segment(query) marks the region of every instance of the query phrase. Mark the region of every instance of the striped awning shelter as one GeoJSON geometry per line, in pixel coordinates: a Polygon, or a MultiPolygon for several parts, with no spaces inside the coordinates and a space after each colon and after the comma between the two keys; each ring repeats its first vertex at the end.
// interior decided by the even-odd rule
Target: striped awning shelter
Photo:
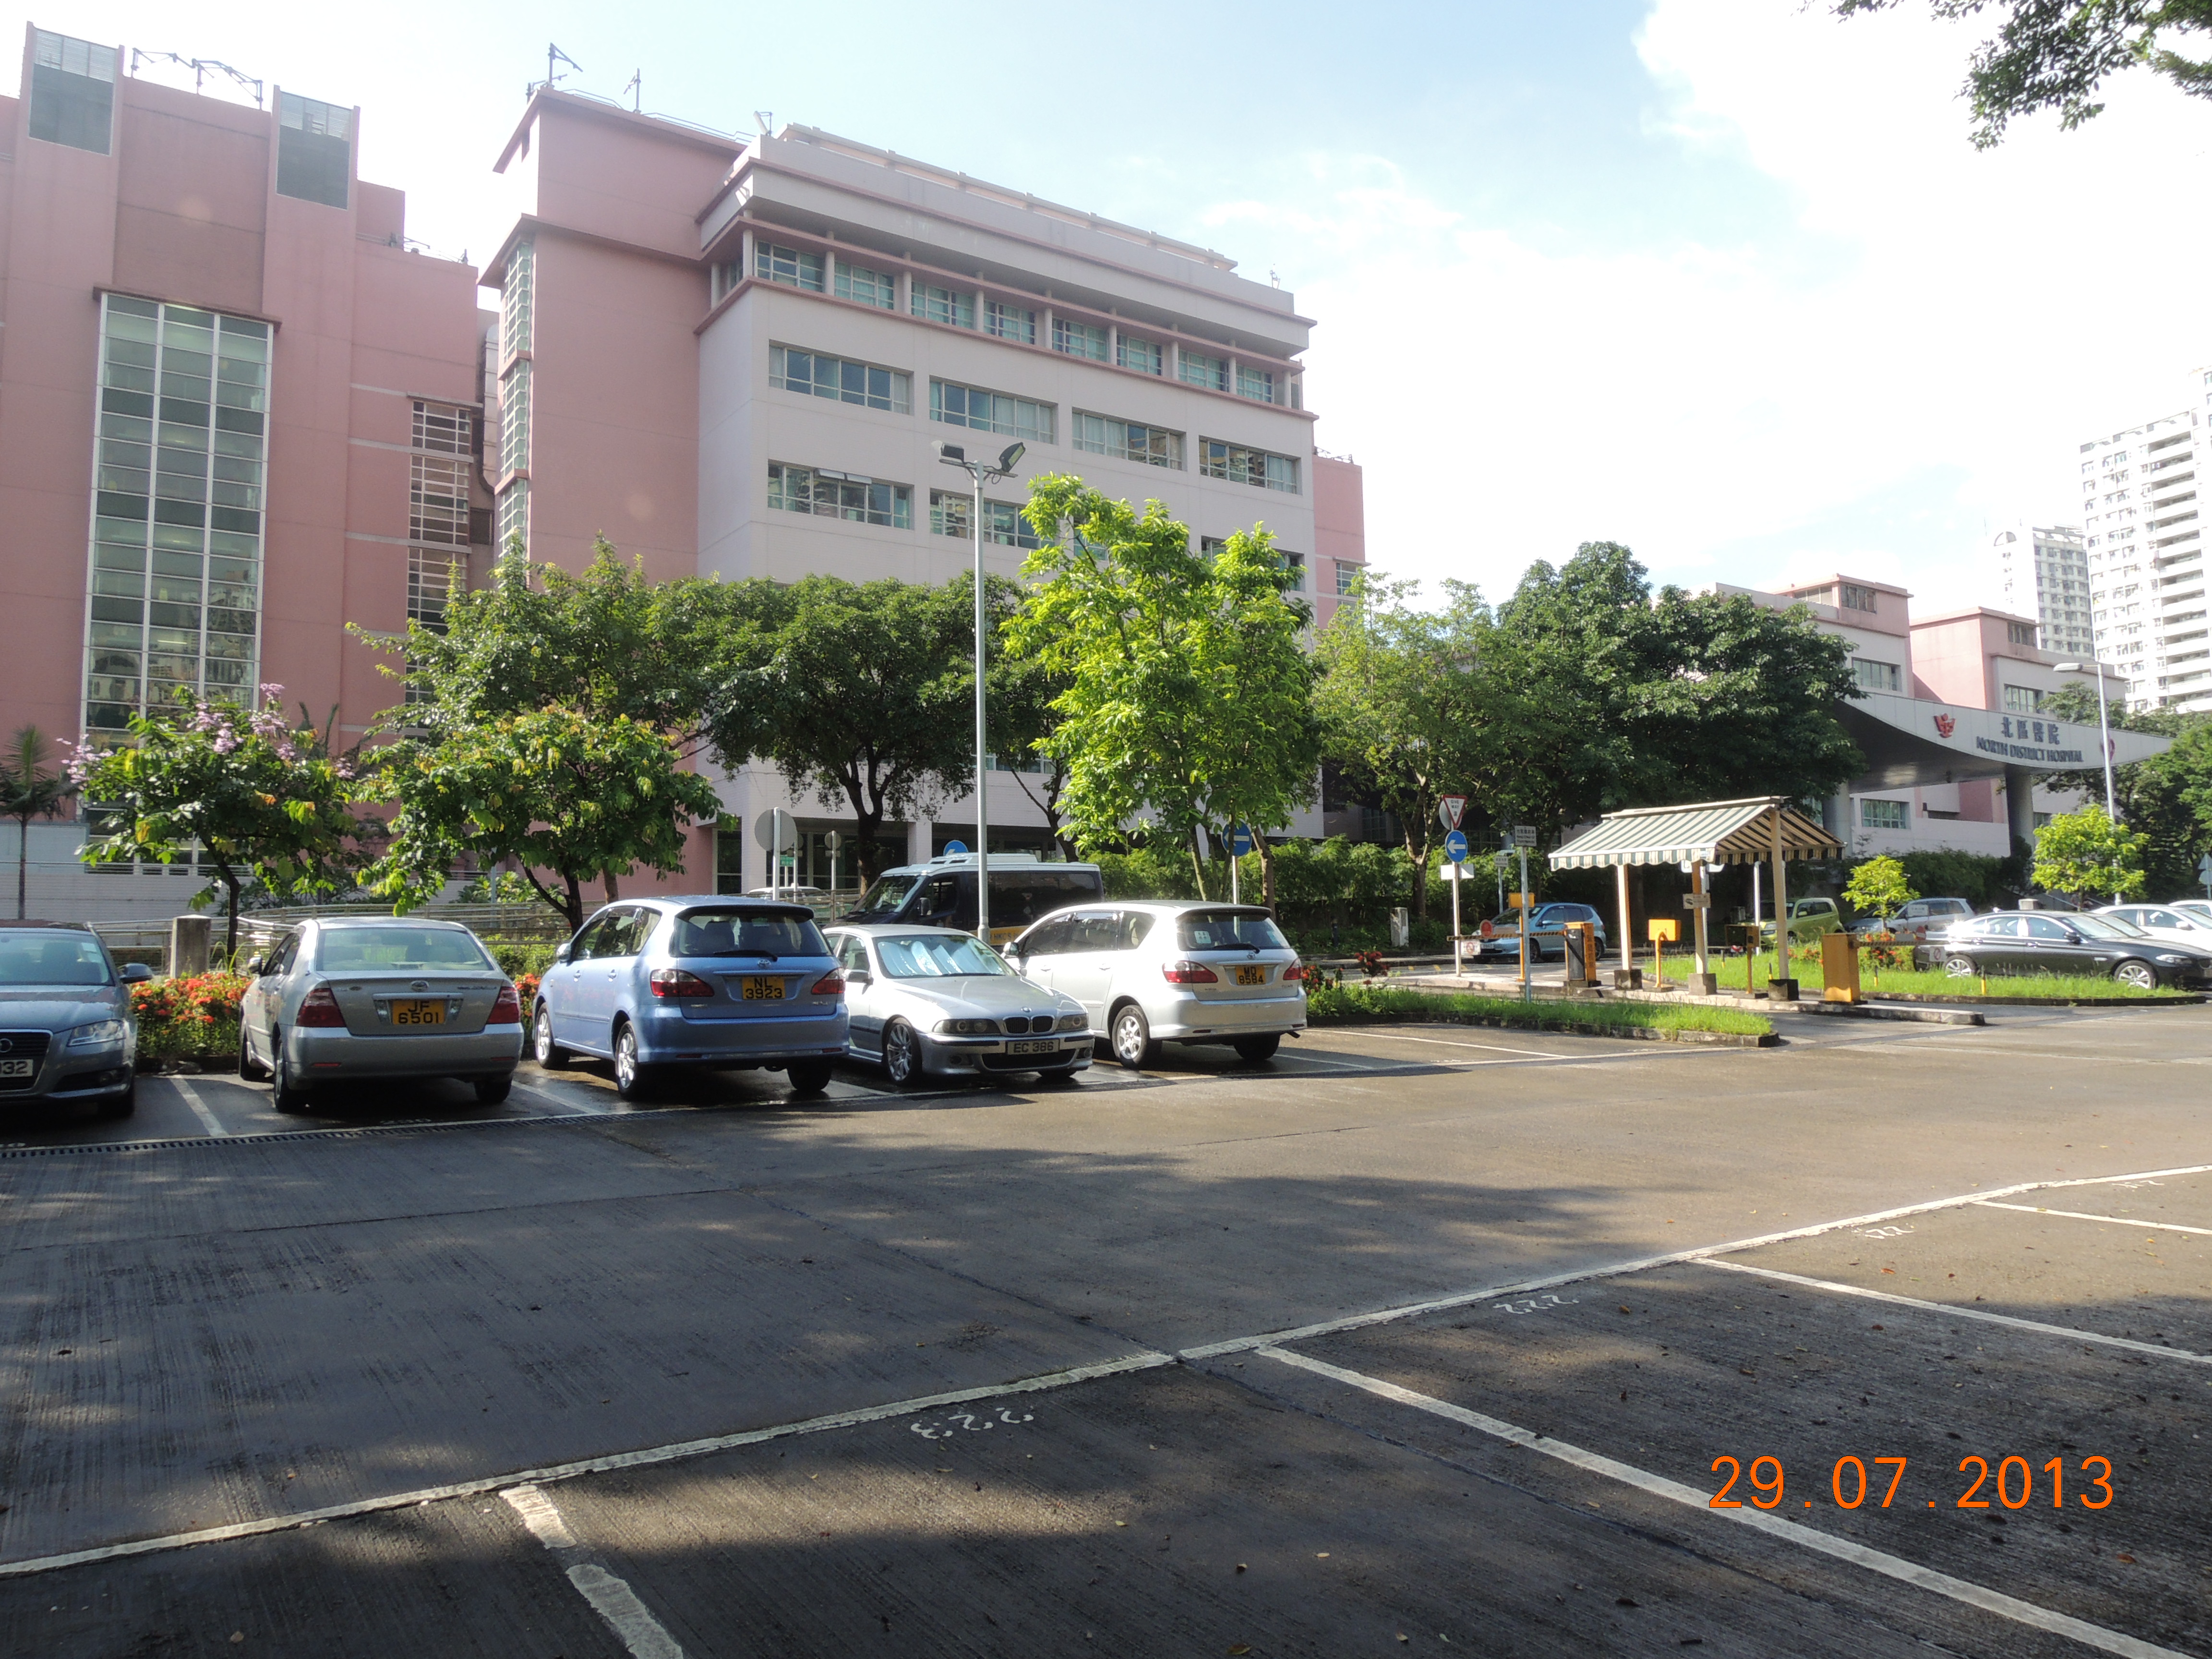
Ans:
{"type": "Polygon", "coordinates": [[[1781,858],[1790,860],[1840,857],[1844,850],[1839,840],[1780,796],[1616,811],[1548,855],[1553,868],[1583,868],[1692,863],[1733,864],[1759,862],[1774,858],[1778,820],[1781,858]]]}

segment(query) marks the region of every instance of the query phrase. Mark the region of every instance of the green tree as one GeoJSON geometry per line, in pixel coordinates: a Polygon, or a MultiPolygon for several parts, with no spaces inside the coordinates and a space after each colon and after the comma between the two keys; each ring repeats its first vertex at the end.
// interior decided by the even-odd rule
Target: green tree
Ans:
{"type": "MultiPolygon", "coordinates": [[[[2171,738],[2172,747],[2147,760],[2114,768],[2114,795],[2120,821],[2144,835],[2143,865],[2147,890],[2160,894],[2185,893],[2200,888],[2197,861],[2212,849],[2212,714],[2154,709],[2135,710],[2112,706],[2106,710],[2111,727],[2171,738]]],[[[2089,740],[2081,746],[2095,756],[2098,713],[2094,689],[2077,683],[2063,687],[2043,705],[2045,713],[2079,728],[2089,740]]],[[[2082,792],[2094,800],[2103,799],[2103,772],[2100,768],[2045,775],[2039,780],[2048,786],[2082,792]]]]}
{"type": "Polygon", "coordinates": [[[78,748],[69,771],[88,808],[91,833],[79,855],[88,863],[132,861],[187,862],[197,845],[202,864],[212,866],[227,900],[227,950],[235,953],[240,888],[249,875],[276,896],[304,897],[334,892],[348,884],[376,826],[349,810],[361,793],[353,754],[330,755],[325,736],[306,719],[293,726],[281,711],[281,686],[266,685],[260,707],[182,694],[175,705],[133,719],[131,744],[104,750],[78,748]]]}
{"type": "Polygon", "coordinates": [[[1419,584],[1365,575],[1315,641],[1320,677],[1315,695],[1327,754],[1347,785],[1397,817],[1409,866],[1410,903],[1417,915],[1426,915],[1430,861],[1443,832],[1436,811],[1441,795],[1470,793],[1496,811],[1504,811],[1524,771],[1566,736],[1548,716],[1540,700],[1522,696],[1498,668],[1493,619],[1478,589],[1466,583],[1446,582],[1444,605],[1433,611],[1418,606],[1419,584]]]}
{"type": "Polygon", "coordinates": [[[1497,677],[1545,716],[1550,734],[1542,753],[1502,781],[1499,803],[1525,821],[1555,828],[1621,808],[1774,793],[1802,801],[1824,799],[1863,769],[1862,758],[1833,712],[1838,701],[1856,696],[1847,641],[1821,634],[1803,606],[1771,611],[1741,595],[1691,595],[1671,586],[1654,596],[1643,568],[1620,544],[1590,543],[1558,570],[1540,561],[1499,611],[1489,652],[1497,677]]]}
{"type": "Polygon", "coordinates": [[[1864,860],[1853,870],[1844,892],[1844,898],[1859,912],[1877,915],[1886,923],[1896,911],[1922,895],[1911,887],[1903,864],[1896,858],[1885,855],[1864,860]]]}
{"type": "Polygon", "coordinates": [[[993,631],[1001,647],[988,669],[990,732],[994,750],[1011,766],[1012,781],[1044,817],[1049,831],[1065,853],[1076,850],[1064,830],[1061,804],[1069,774],[1068,760],[1050,741],[1062,721],[1057,702],[1073,684],[1069,676],[1048,667],[1037,656],[1017,647],[1011,635],[1023,599],[1018,585],[993,577],[988,581],[993,631]]]}
{"type": "Polygon", "coordinates": [[[2100,804],[2092,803],[2072,813],[2056,815],[2038,831],[2032,878],[2040,887],[2081,898],[2110,894],[2115,900],[2140,894],[2143,887],[2142,852],[2147,837],[2111,820],[2100,804]]]}
{"type": "Polygon", "coordinates": [[[0,760],[0,814],[15,820],[18,828],[18,920],[26,916],[28,823],[34,817],[54,818],[76,790],[76,785],[58,769],[49,769],[46,763],[46,738],[33,725],[26,725],[17,729],[0,760]]]}
{"type": "Polygon", "coordinates": [[[409,700],[381,717],[380,730],[399,739],[377,753],[377,776],[397,805],[392,840],[372,872],[377,890],[407,907],[433,897],[462,860],[484,867],[513,859],[534,891],[576,927],[584,917],[583,883],[601,880],[611,900],[631,868],[679,871],[686,823],[717,819],[720,805],[711,783],[684,768],[696,762],[707,727],[715,723],[739,752],[764,729],[759,709],[732,691],[764,653],[783,606],[769,582],[647,581],[638,562],[625,564],[602,538],[582,573],[532,563],[514,539],[483,588],[453,596],[441,624],[412,623],[403,642],[364,635],[373,649],[404,655],[409,700]]]}
{"type": "Polygon", "coordinates": [[[942,800],[963,792],[974,779],[972,583],[965,575],[939,588],[887,580],[860,584],[816,574],[782,592],[779,625],[760,635],[752,662],[738,672],[705,726],[705,741],[724,764],[733,769],[754,755],[775,763],[793,791],[811,790],[825,806],[843,802],[855,817],[854,855],[863,886],[878,875],[879,832],[886,822],[933,813],[942,800]]]}
{"type": "MultiPolygon", "coordinates": [[[[1983,42],[1973,54],[1964,90],[1977,124],[1972,137],[1978,148],[2000,143],[2009,120],[2049,108],[2059,110],[2062,129],[2071,130],[2103,112],[2096,95],[2106,77],[2142,66],[2196,96],[2212,96],[2212,59],[2185,56],[2166,43],[2191,31],[2212,27],[2212,0],[1929,0],[1934,16],[1951,21],[1994,10],[2001,19],[1994,37],[1983,42]]],[[[1841,16],[1892,9],[1904,0],[1832,0],[1833,10],[1841,16]]]]}
{"type": "Polygon", "coordinates": [[[619,880],[639,865],[665,873],[683,868],[685,822],[714,820],[720,806],[709,781],[684,768],[676,743],[640,719],[556,708],[507,714],[431,738],[404,738],[377,752],[377,781],[397,804],[388,848],[369,874],[374,887],[404,910],[436,896],[457,864],[469,857],[484,867],[512,860],[538,894],[575,929],[585,920],[584,883],[599,879],[611,901],[619,896],[619,880]]]}
{"type": "MultiPolygon", "coordinates": [[[[1048,544],[1032,554],[1024,569],[1038,585],[1007,632],[1015,648],[1069,682],[1053,703],[1062,722],[1043,743],[1069,769],[1062,799],[1070,835],[1085,849],[1157,838],[1188,846],[1199,891],[1206,891],[1197,836],[1246,823],[1258,836],[1286,824],[1315,787],[1319,750],[1318,726],[1310,702],[1314,669],[1300,642],[1311,613],[1289,593],[1291,579],[1263,529],[1238,532],[1210,556],[1193,550],[1189,532],[1152,501],[1140,512],[1064,474],[1035,479],[1026,515],[1048,544]]],[[[1263,884],[1272,885],[1272,857],[1263,853],[1263,884]]]]}

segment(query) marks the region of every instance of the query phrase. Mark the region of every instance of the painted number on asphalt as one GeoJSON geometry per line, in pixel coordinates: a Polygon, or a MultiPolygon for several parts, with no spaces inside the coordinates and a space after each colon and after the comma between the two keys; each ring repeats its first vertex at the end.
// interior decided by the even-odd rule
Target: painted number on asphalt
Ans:
{"type": "Polygon", "coordinates": [[[1013,1425],[1033,1421],[1033,1413],[1015,1414],[1006,1407],[997,1407],[995,1419],[988,1410],[981,1414],[966,1412],[951,1413],[933,1422],[919,1422],[910,1425],[910,1431],[927,1439],[950,1437],[957,1433],[989,1430],[1001,1425],[1013,1425]]]}
{"type": "Polygon", "coordinates": [[[1495,1304],[1497,1310],[1509,1314],[1526,1314],[1575,1304],[1579,1298],[1561,1298],[1547,1293],[1539,1297],[1522,1301],[1507,1301],[1495,1304]]]}

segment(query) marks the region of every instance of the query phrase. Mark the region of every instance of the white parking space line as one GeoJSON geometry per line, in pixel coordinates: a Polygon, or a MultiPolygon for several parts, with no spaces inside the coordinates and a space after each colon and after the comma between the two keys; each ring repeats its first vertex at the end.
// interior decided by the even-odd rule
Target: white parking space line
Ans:
{"type": "Polygon", "coordinates": [[[1533,1050],[1498,1044],[1456,1040],[1438,1039],[1380,1030],[1363,1030],[1362,1035],[1382,1040],[1476,1049],[1510,1054],[1533,1056],[1544,1059],[1562,1059],[1572,1056],[1548,1051],[1533,1050]]]}
{"type": "Polygon", "coordinates": [[[175,1088],[207,1133],[212,1137],[227,1137],[229,1133],[191,1085],[179,1078],[164,1079],[175,1088]]]}
{"type": "Polygon", "coordinates": [[[2194,1235],[2212,1237],[2212,1229],[2188,1226],[2180,1224],[2057,1210],[1988,1200],[1978,1200],[1978,1206],[2102,1223],[2129,1227],[2173,1231],[2194,1235]]]}
{"type": "Polygon", "coordinates": [[[1174,1355],[1146,1350],[1121,1358],[1007,1382],[913,1398],[772,1426],[623,1452],[363,1499],[323,1508],[15,1561],[0,1561],[0,1578],[32,1576],[76,1565],[267,1534],[314,1524],[499,1492],[512,1486],[554,1482],[590,1474],[654,1466],[794,1436],[812,1434],[1009,1395],[1058,1389],[1093,1380],[1174,1364],[1174,1355]]]}
{"type": "Polygon", "coordinates": [[[1376,1378],[1269,1346],[1257,1350],[1262,1356],[1445,1419],[1683,1506],[1711,1519],[1747,1527],[1762,1534],[1972,1607],[2128,1659],[2187,1659],[2185,1655],[2051,1610],[1753,1507],[1714,1510],[1710,1493],[1559,1440],[1376,1378]]]}
{"type": "MultiPolygon", "coordinates": [[[[565,1565],[565,1576],[636,1659],[684,1659],[684,1650],[652,1614],[625,1581],[594,1561],[577,1560],[565,1565]]],[[[533,1536],[557,1558],[581,1548],[551,1499],[535,1486],[526,1484],[503,1492],[501,1495],[516,1511],[533,1536]]]]}
{"type": "Polygon", "coordinates": [[[1753,1275],[1835,1294],[1899,1306],[1943,1317],[1972,1320],[2069,1340],[2111,1347],[2186,1364],[2212,1365],[2212,1356],[2071,1328],[1816,1279],[1734,1261],[1714,1260],[1698,1264],[1712,1268],[1753,1275]]]}

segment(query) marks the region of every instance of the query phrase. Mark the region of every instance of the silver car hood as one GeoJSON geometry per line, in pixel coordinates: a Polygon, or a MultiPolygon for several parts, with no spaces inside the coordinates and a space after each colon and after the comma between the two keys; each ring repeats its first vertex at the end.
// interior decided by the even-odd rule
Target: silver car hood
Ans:
{"type": "Polygon", "coordinates": [[[886,978],[884,987],[917,994],[955,1014],[1000,1018],[1011,1015],[1056,1015],[1079,1008],[1079,1004],[1031,981],[1012,975],[886,978]]]}
{"type": "Polygon", "coordinates": [[[0,1026],[54,1030],[103,1018],[119,1017],[128,1005],[116,988],[86,987],[82,988],[24,988],[0,989],[0,1026]]]}

